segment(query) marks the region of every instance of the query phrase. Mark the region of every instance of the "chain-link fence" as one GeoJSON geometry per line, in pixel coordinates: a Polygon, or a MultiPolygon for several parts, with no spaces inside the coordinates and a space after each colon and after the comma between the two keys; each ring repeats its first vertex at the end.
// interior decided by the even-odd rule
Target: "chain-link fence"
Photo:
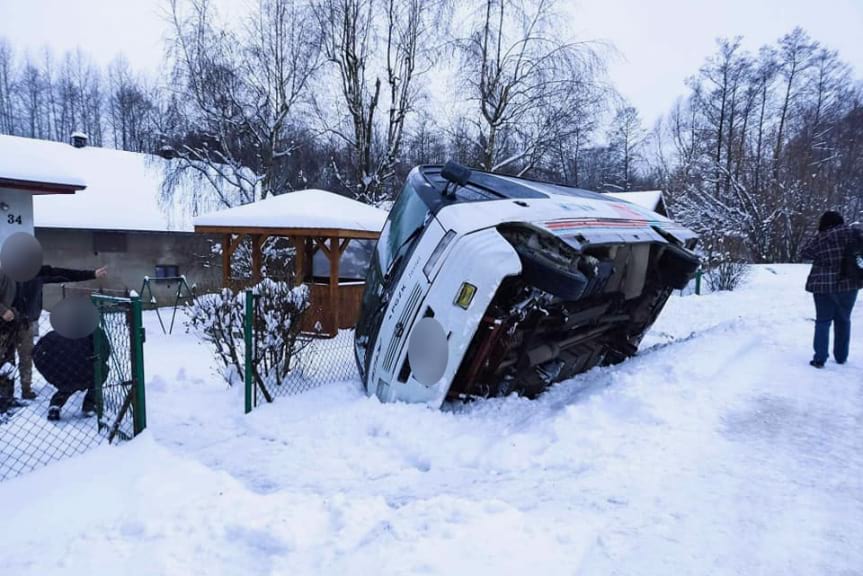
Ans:
{"type": "Polygon", "coordinates": [[[288,353],[288,370],[277,378],[260,369],[256,370],[265,360],[265,353],[257,339],[269,329],[260,300],[248,289],[245,293],[244,322],[244,355],[245,409],[247,413],[260,404],[271,402],[278,397],[297,395],[325,384],[345,381],[359,378],[353,351],[354,330],[340,330],[336,336],[327,338],[305,333],[298,334],[288,353]]]}
{"type": "Polygon", "coordinates": [[[0,348],[4,355],[0,369],[0,482],[63,458],[81,453],[101,443],[130,439],[146,427],[141,304],[138,298],[123,298],[94,294],[92,301],[99,313],[99,328],[89,336],[73,339],[63,337],[52,330],[48,315],[44,313],[38,322],[7,322],[0,331],[0,348]]]}

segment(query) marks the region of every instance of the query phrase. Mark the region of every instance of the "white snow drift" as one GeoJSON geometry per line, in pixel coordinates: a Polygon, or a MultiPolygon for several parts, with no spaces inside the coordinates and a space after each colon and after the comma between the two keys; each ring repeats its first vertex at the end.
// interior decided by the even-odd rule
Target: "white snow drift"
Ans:
{"type": "Polygon", "coordinates": [[[131,444],[103,448],[0,485],[0,573],[5,575],[196,574],[857,574],[863,566],[863,316],[858,309],[850,364],[817,371],[808,366],[813,313],[809,296],[802,289],[806,267],[761,267],[740,292],[672,299],[637,357],[615,368],[598,369],[555,387],[535,402],[513,397],[435,410],[413,405],[383,405],[362,395],[356,382],[333,385],[241,415],[241,390],[228,391],[212,374],[205,348],[186,335],[164,337],[151,328],[148,345],[150,430],[131,444]]]}

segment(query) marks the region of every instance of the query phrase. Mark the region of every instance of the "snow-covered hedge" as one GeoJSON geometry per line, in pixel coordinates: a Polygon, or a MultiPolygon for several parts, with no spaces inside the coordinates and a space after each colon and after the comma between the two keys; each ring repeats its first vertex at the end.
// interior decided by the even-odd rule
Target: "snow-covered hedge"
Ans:
{"type": "MultiPolygon", "coordinates": [[[[255,312],[253,316],[253,350],[252,373],[256,383],[280,385],[291,370],[293,358],[308,344],[308,339],[301,336],[302,318],[309,305],[309,292],[306,286],[293,287],[288,283],[266,279],[252,288],[255,299],[255,312]]],[[[235,293],[228,287],[219,292],[198,297],[187,309],[189,330],[198,333],[203,340],[211,345],[217,358],[220,362],[224,378],[230,385],[243,380],[245,357],[244,324],[245,295],[242,291],[235,293]]]]}

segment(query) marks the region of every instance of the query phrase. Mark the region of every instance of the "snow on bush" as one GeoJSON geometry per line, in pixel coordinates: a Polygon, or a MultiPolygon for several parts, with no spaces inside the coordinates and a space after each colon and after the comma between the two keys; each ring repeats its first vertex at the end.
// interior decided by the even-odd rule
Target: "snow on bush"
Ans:
{"type": "MultiPolygon", "coordinates": [[[[289,283],[265,279],[252,288],[255,308],[252,325],[253,348],[252,375],[257,384],[281,384],[292,368],[294,358],[308,343],[308,339],[301,336],[302,318],[309,305],[309,292],[306,286],[292,287],[289,283]]],[[[220,364],[220,372],[229,385],[243,381],[245,358],[244,324],[245,296],[242,290],[236,293],[227,287],[218,292],[197,297],[187,309],[187,329],[198,333],[203,340],[211,345],[220,364]]]]}
{"type": "MultiPolygon", "coordinates": [[[[293,274],[293,267],[296,250],[291,241],[285,237],[271,236],[264,241],[261,247],[261,273],[270,278],[281,280],[291,278],[293,274]]],[[[252,278],[252,242],[248,236],[239,241],[232,255],[231,264],[231,276],[235,278],[252,278]]],[[[223,247],[221,243],[212,243],[209,257],[206,258],[208,267],[214,264],[213,257],[221,258],[223,247]]]]}
{"type": "Polygon", "coordinates": [[[703,261],[706,267],[706,280],[710,291],[734,291],[746,277],[749,270],[749,266],[746,260],[741,254],[741,239],[720,235],[707,235],[702,237],[703,250],[704,254],[703,261]]]}

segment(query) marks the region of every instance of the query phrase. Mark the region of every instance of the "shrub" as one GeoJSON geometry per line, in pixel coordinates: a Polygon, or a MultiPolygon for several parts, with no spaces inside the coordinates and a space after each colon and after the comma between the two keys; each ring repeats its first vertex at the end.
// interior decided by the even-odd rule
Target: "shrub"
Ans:
{"type": "Polygon", "coordinates": [[[704,260],[706,269],[705,276],[708,288],[712,291],[734,291],[746,277],[749,271],[749,266],[736,239],[722,236],[714,237],[703,238],[705,255],[704,260]]]}
{"type": "Polygon", "coordinates": [[[706,273],[707,285],[711,291],[734,291],[746,277],[749,271],[749,265],[742,261],[731,259],[721,260],[711,263],[706,273]]]}
{"type": "MultiPolygon", "coordinates": [[[[253,348],[252,375],[256,385],[262,386],[271,383],[280,385],[293,367],[293,360],[311,340],[301,334],[302,318],[309,305],[309,292],[307,286],[291,287],[289,283],[266,279],[252,288],[255,308],[252,326],[253,348]]],[[[242,291],[235,293],[228,287],[219,292],[198,297],[187,309],[187,326],[189,330],[197,332],[205,342],[211,345],[220,364],[220,372],[230,386],[243,379],[245,359],[244,320],[245,297],[242,291]]]]}

